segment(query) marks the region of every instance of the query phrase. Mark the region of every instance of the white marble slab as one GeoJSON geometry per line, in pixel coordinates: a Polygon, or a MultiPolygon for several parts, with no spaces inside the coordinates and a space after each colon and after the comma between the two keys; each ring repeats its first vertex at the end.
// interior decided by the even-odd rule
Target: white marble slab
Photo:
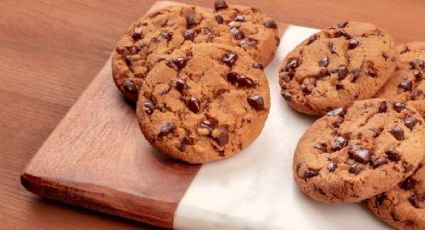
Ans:
{"type": "Polygon", "coordinates": [[[220,229],[324,229],[328,230],[337,229],[385,229],[389,228],[374,217],[364,205],[358,204],[331,206],[314,201],[304,195],[299,191],[292,178],[292,163],[293,153],[298,140],[314,119],[292,111],[280,95],[280,89],[277,75],[279,66],[285,55],[299,43],[318,30],[295,26],[290,26],[283,36],[275,59],[265,70],[270,84],[271,96],[271,111],[262,134],[252,145],[241,153],[227,160],[204,165],[201,169],[184,196],[177,209],[174,219],[174,229],[201,229],[205,230],[220,229]]]}

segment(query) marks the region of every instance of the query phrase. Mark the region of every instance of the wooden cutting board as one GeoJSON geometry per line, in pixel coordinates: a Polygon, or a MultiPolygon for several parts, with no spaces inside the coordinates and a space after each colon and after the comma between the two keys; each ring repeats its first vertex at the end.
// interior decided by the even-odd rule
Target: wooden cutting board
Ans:
{"type": "MultiPolygon", "coordinates": [[[[197,175],[200,165],[191,165],[165,157],[150,146],[141,133],[138,126],[133,105],[129,104],[123,99],[113,83],[111,73],[110,61],[109,59],[75,104],[55,129],[23,171],[21,177],[21,181],[24,187],[35,194],[67,203],[167,228],[172,228],[174,215],[178,204],[193,179],[197,175]]],[[[163,7],[176,3],[168,2],[156,2],[152,9],[163,7]]],[[[282,32],[287,28],[287,24],[279,23],[282,32]]]]}

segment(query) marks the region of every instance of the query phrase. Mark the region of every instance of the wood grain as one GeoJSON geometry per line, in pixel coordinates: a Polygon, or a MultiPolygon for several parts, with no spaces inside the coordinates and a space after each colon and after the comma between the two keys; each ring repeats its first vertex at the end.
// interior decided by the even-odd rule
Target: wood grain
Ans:
{"type": "MultiPolygon", "coordinates": [[[[132,222],[69,206],[65,206],[60,203],[38,198],[25,190],[20,184],[19,179],[20,172],[53,130],[108,58],[114,44],[124,29],[135,19],[146,12],[154,0],[103,1],[87,0],[42,0],[38,1],[24,0],[2,0],[0,10],[0,178],[0,218],[5,229],[140,229],[151,228],[132,222]]],[[[261,9],[277,20],[305,26],[322,27],[344,19],[351,19],[372,22],[382,27],[393,35],[398,42],[404,42],[425,39],[425,29],[422,24],[425,20],[425,1],[379,0],[372,1],[360,0],[343,1],[331,0],[314,1],[310,0],[270,0],[261,2],[261,9]]],[[[254,5],[260,2],[253,0],[235,0],[229,2],[239,4],[254,5]]],[[[181,1],[210,7],[212,0],[189,1],[181,1]]]]}

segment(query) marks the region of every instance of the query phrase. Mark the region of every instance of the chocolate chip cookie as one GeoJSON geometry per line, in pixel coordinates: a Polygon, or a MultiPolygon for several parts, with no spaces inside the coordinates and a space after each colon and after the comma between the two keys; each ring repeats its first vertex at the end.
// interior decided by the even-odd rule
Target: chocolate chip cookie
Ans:
{"type": "Polygon", "coordinates": [[[368,206],[379,218],[396,228],[401,229],[424,229],[425,225],[425,161],[422,161],[418,168],[415,171],[413,175],[409,177],[389,191],[383,193],[373,198],[368,200],[368,206]]]}
{"type": "Polygon", "coordinates": [[[314,199],[330,204],[357,202],[374,196],[390,189],[398,183],[412,174],[425,154],[425,125],[423,119],[414,108],[408,105],[384,99],[370,99],[353,102],[348,108],[337,108],[331,111],[325,116],[316,121],[306,132],[297,145],[293,163],[293,169],[295,181],[303,192],[314,199]]]}
{"type": "Polygon", "coordinates": [[[217,0],[214,5],[215,11],[215,17],[219,23],[227,25],[233,37],[232,44],[243,48],[255,61],[264,66],[271,62],[280,41],[277,23],[262,12],[259,8],[236,5],[229,5],[223,0],[217,0]]]}
{"type": "Polygon", "coordinates": [[[425,42],[413,42],[397,46],[397,49],[400,54],[400,62],[398,70],[393,74],[383,88],[378,93],[376,97],[390,98],[391,99],[409,104],[416,108],[421,115],[425,118],[425,42]]]}
{"type": "Polygon", "coordinates": [[[230,157],[243,149],[253,142],[260,133],[265,123],[270,107],[270,100],[268,83],[263,71],[258,64],[246,55],[242,49],[218,44],[205,44],[188,45],[176,50],[166,58],[162,60],[149,72],[141,89],[137,106],[137,113],[141,130],[148,141],[160,151],[172,157],[191,163],[203,163],[230,157]]]}
{"type": "Polygon", "coordinates": [[[358,22],[343,22],[334,26],[326,28],[305,40],[289,53],[281,65],[279,72],[279,81],[282,89],[281,94],[296,111],[312,115],[322,115],[332,109],[347,105],[350,101],[372,98],[385,83],[393,72],[398,61],[398,55],[392,38],[381,29],[371,24],[358,22]]]}

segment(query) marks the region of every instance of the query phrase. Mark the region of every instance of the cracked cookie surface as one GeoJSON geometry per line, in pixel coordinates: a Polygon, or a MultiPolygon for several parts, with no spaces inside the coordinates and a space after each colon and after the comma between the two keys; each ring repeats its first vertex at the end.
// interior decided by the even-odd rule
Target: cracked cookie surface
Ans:
{"type": "Polygon", "coordinates": [[[370,100],[355,101],[348,109],[340,108],[331,111],[325,116],[316,121],[306,132],[300,140],[297,146],[293,163],[293,174],[296,182],[302,191],[314,199],[331,204],[357,202],[374,196],[390,189],[398,183],[412,174],[425,154],[425,125],[422,118],[413,107],[402,103],[397,103],[384,99],[368,99],[370,100]]]}
{"type": "Polygon", "coordinates": [[[191,163],[202,163],[227,158],[239,152],[253,142],[260,133],[266,121],[270,106],[270,99],[268,83],[263,71],[257,63],[243,54],[244,51],[237,48],[218,44],[204,44],[186,46],[176,50],[165,59],[160,61],[148,74],[142,87],[137,106],[137,113],[141,129],[146,139],[155,147],[162,152],[172,157],[191,163]]]}
{"type": "Polygon", "coordinates": [[[282,63],[279,72],[279,81],[282,89],[281,94],[288,102],[291,107],[300,112],[312,115],[322,115],[334,108],[344,106],[355,100],[372,98],[385,83],[393,72],[398,61],[398,55],[391,37],[381,29],[371,24],[351,21],[339,23],[335,26],[326,28],[305,40],[289,53],[282,63]]]}
{"type": "Polygon", "coordinates": [[[416,108],[417,111],[425,118],[425,42],[413,42],[404,44],[398,46],[397,49],[400,54],[400,64],[398,69],[390,78],[381,90],[377,93],[376,97],[388,98],[397,101],[404,102],[416,108]]]}

